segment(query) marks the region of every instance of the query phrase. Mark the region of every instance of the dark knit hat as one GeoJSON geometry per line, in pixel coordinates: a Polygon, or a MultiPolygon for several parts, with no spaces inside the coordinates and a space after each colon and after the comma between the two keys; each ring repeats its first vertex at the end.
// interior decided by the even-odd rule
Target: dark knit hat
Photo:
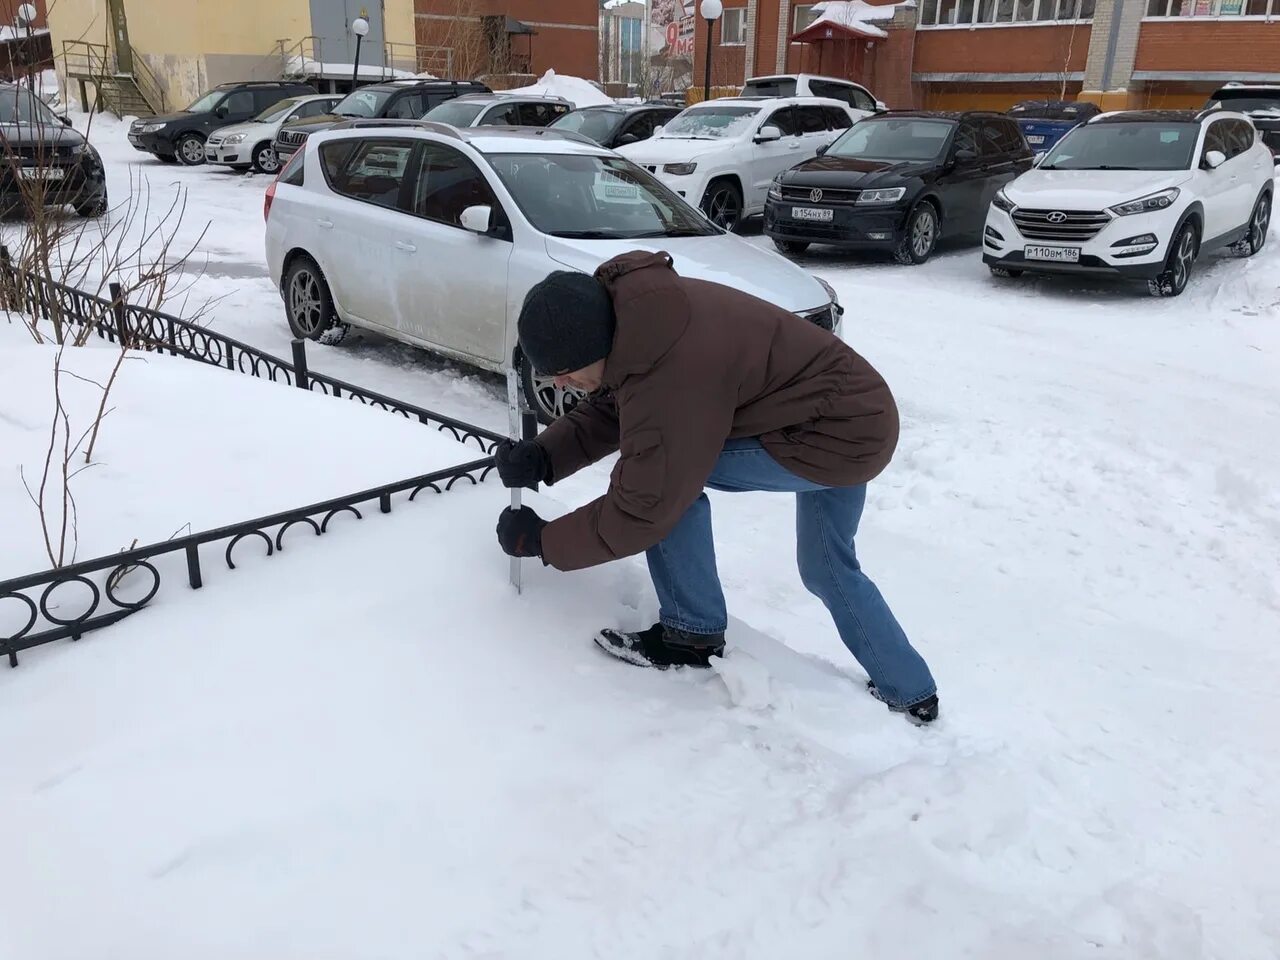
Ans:
{"type": "Polygon", "coordinates": [[[538,373],[547,376],[578,370],[608,356],[612,349],[616,323],[611,299],[605,287],[595,278],[579,272],[558,271],[551,274],[532,288],[526,297],[518,321],[518,336],[523,353],[538,373]]]}

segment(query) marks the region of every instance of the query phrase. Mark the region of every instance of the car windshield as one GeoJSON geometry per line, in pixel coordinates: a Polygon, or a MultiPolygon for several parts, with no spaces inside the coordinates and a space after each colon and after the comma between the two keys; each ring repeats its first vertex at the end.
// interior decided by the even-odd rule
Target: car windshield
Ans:
{"type": "Polygon", "coordinates": [[[27,89],[14,87],[10,90],[0,94],[0,123],[11,124],[19,123],[59,124],[58,117],[27,89]]]}
{"type": "Polygon", "coordinates": [[[688,109],[679,114],[666,125],[661,136],[665,138],[710,139],[730,138],[743,134],[760,111],[758,107],[738,106],[720,106],[688,109]]]}
{"type": "Polygon", "coordinates": [[[226,91],[215,89],[204,94],[186,108],[184,112],[193,113],[198,113],[211,112],[219,101],[226,95],[226,91]]]}
{"type": "Polygon", "coordinates": [[[858,122],[829,147],[827,155],[892,161],[931,160],[941,155],[954,124],[940,120],[910,119],[881,119],[858,122]]]}
{"type": "Polygon", "coordinates": [[[1189,169],[1200,129],[1196,122],[1126,122],[1092,123],[1077,127],[1051,150],[1040,165],[1039,170],[1145,170],[1160,171],[1189,169]]]}
{"type": "Polygon", "coordinates": [[[573,111],[555,120],[550,126],[556,129],[577,133],[587,137],[598,143],[603,143],[609,140],[626,115],[623,111],[608,109],[588,109],[573,111]]]}
{"type": "Polygon", "coordinates": [[[1251,115],[1264,114],[1280,116],[1280,88],[1275,91],[1244,90],[1236,91],[1219,91],[1209,103],[1208,108],[1219,108],[1243,112],[1251,115]]]}
{"type": "Polygon", "coordinates": [[[334,114],[346,116],[371,118],[378,116],[381,109],[393,93],[386,90],[377,90],[365,88],[351,93],[341,100],[333,109],[334,114]]]}
{"type": "Polygon", "coordinates": [[[461,128],[469,127],[486,105],[472,102],[453,100],[438,105],[426,113],[423,119],[449,124],[461,128]]]}
{"type": "Polygon", "coordinates": [[[256,122],[269,123],[281,120],[289,114],[301,101],[297,98],[288,98],[274,104],[252,119],[256,122]]]}
{"type": "Polygon", "coordinates": [[[620,157],[561,154],[496,154],[486,157],[526,217],[541,232],[559,237],[585,239],[630,239],[713,235],[720,233],[701,214],[637,166],[620,157]]]}

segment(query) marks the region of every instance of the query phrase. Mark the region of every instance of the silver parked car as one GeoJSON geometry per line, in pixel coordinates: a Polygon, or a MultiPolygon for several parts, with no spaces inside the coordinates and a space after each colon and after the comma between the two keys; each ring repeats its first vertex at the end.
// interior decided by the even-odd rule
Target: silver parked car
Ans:
{"type": "Polygon", "coordinates": [[[252,168],[256,172],[273,174],[278,172],[281,165],[272,144],[280,127],[289,120],[319,116],[329,113],[335,104],[342,99],[341,95],[324,94],[290,97],[279,101],[248,121],[219,129],[210,134],[205,144],[205,157],[207,162],[244,170],[252,168]]]}

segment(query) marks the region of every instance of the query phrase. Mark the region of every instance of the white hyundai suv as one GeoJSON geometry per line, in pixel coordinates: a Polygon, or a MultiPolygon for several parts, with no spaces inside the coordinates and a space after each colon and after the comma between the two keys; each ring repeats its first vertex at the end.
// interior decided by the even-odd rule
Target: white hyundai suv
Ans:
{"type": "Polygon", "coordinates": [[[998,193],[990,207],[984,231],[983,258],[997,277],[1016,276],[1024,272],[1082,273],[1146,280],[1153,296],[1177,296],[1185,290],[1197,257],[1204,251],[1227,246],[1241,255],[1253,255],[1265,245],[1274,189],[1272,157],[1251,122],[1242,114],[1216,110],[1198,113],[1187,111],[1139,111],[1102,114],[1071,131],[1029,170],[998,193]]]}
{"type": "MultiPolygon", "coordinates": [[[[837,330],[841,311],[833,288],[781,256],[724,232],[634,164],[578,135],[547,129],[484,127],[461,130],[431,121],[355,120],[310,137],[267,191],[266,253],[270,274],[279,286],[294,336],[337,343],[351,324],[431,350],[485,370],[505,373],[517,358],[516,321],[529,288],[555,270],[592,271],[615,255],[632,250],[667,251],[681,275],[728,284],[771,302],[825,328],[837,330]]],[[[523,363],[519,372],[530,404],[545,422],[555,418],[575,400],[550,381],[537,381],[523,363]]]]}
{"type": "Polygon", "coordinates": [[[778,174],[814,157],[854,123],[872,114],[875,110],[857,110],[838,100],[808,97],[766,98],[737,97],[716,99],[691,106],[675,117],[650,139],[618,148],[618,152],[646,169],[682,197],[701,208],[714,223],[732,232],[746,217],[763,213],[770,185],[778,174]]]}

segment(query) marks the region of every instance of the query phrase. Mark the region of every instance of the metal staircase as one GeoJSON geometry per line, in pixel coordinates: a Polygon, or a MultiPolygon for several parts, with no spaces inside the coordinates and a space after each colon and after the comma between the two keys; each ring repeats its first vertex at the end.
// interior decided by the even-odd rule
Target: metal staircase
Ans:
{"type": "Polygon", "coordinates": [[[68,82],[74,81],[79,84],[82,105],[88,105],[87,89],[91,85],[95,93],[98,109],[107,109],[118,117],[129,116],[148,117],[165,111],[165,102],[163,89],[138,52],[130,47],[132,70],[124,71],[118,69],[116,55],[104,44],[96,44],[83,41],[63,41],[62,56],[68,82]]]}

